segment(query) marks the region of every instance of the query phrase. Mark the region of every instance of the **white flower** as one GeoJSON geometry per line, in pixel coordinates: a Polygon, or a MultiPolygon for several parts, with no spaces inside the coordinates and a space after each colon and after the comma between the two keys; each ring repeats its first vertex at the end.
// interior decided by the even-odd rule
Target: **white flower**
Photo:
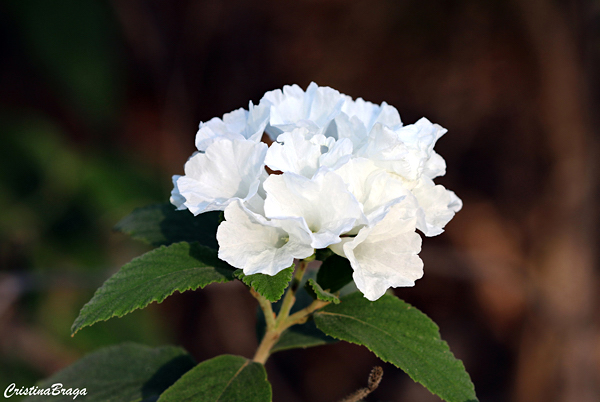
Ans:
{"type": "Polygon", "coordinates": [[[343,139],[348,140],[353,144],[353,150],[359,150],[365,145],[368,139],[368,134],[370,130],[368,132],[364,123],[358,117],[354,116],[350,117],[343,113],[340,113],[335,120],[335,124],[330,125],[329,129],[326,134],[339,140],[343,139]]]}
{"type": "Polygon", "coordinates": [[[345,101],[341,110],[344,114],[351,118],[354,116],[363,123],[367,131],[370,131],[376,123],[380,123],[393,129],[401,127],[402,123],[400,116],[396,108],[393,107],[384,102],[380,105],[377,105],[359,98],[355,100],[348,96],[345,96],[345,101]]]}
{"type": "Polygon", "coordinates": [[[391,208],[385,218],[373,226],[363,227],[354,238],[346,238],[341,251],[339,245],[333,249],[348,258],[354,271],[353,278],[358,289],[364,294],[366,298],[373,301],[379,298],[391,287],[397,287],[414,286],[414,281],[422,277],[423,273],[423,261],[418,257],[421,247],[421,238],[415,231],[416,217],[410,217],[412,208],[406,209],[401,203],[391,208]]]}
{"type": "Polygon", "coordinates": [[[380,105],[365,101],[361,98],[354,100],[350,97],[345,95],[344,103],[339,114],[335,117],[334,124],[330,125],[326,133],[328,135],[338,139],[347,139],[352,142],[354,150],[358,150],[368,142],[368,135],[376,124],[378,123],[390,129],[395,130],[402,127],[402,123],[398,111],[393,107],[384,102],[380,105]]]}
{"type": "Polygon", "coordinates": [[[224,211],[226,220],[219,225],[217,232],[217,238],[219,245],[218,257],[235,267],[243,269],[246,275],[258,273],[274,275],[293,264],[294,258],[306,258],[313,254],[314,250],[310,245],[311,239],[310,232],[300,218],[274,219],[268,220],[259,214],[254,213],[243,207],[239,200],[230,204],[224,211]]]}
{"type": "Polygon", "coordinates": [[[225,210],[225,219],[218,228],[219,258],[249,274],[259,273],[274,275],[291,265],[294,259],[308,258],[317,249],[329,248],[349,260],[357,287],[369,300],[376,300],[391,287],[410,286],[423,275],[423,265],[418,255],[421,245],[420,231],[426,236],[437,236],[462,206],[461,200],[452,192],[434,183],[434,179],[445,174],[445,160],[433,150],[436,142],[447,130],[423,118],[413,124],[403,125],[397,110],[384,102],[380,105],[344,95],[333,89],[311,83],[305,91],[296,85],[266,93],[256,107],[251,101],[247,110],[239,109],[201,124],[195,139],[198,151],[185,163],[185,176],[173,176],[172,203],[179,209],[188,209],[195,214],[213,210],[225,210]],[[261,141],[266,132],[274,142],[269,147],[261,141]]]}
{"type": "Polygon", "coordinates": [[[219,139],[240,140],[248,139],[255,142],[260,141],[269,118],[269,107],[267,104],[255,106],[250,102],[248,111],[242,108],[236,110],[225,114],[222,119],[216,117],[207,122],[201,123],[198,131],[196,135],[196,146],[199,151],[205,151],[209,145],[219,139]]]}
{"type": "Polygon", "coordinates": [[[266,132],[274,139],[282,132],[291,131],[295,128],[300,127],[308,128],[317,132],[324,132],[329,124],[340,111],[345,97],[334,89],[327,87],[319,87],[313,81],[304,92],[298,85],[284,86],[283,91],[277,90],[267,92],[261,100],[260,105],[270,105],[270,117],[269,124],[266,128],[266,132]]]}
{"type": "Polygon", "coordinates": [[[387,213],[391,206],[401,201],[408,196],[412,196],[405,182],[402,178],[376,166],[374,162],[368,159],[362,158],[354,158],[339,168],[336,172],[345,182],[349,190],[361,205],[365,218],[358,223],[372,225],[382,219],[387,213]]]}
{"type": "Polygon", "coordinates": [[[401,127],[395,130],[379,123],[375,124],[369,135],[368,141],[357,151],[357,155],[373,160],[377,165],[397,174],[408,180],[418,180],[425,171],[431,179],[445,173],[445,164],[433,150],[435,143],[447,130],[436,124],[433,124],[423,117],[417,123],[401,127]]]}
{"type": "Polygon", "coordinates": [[[352,144],[349,140],[345,139],[338,141],[332,138],[328,138],[321,134],[311,135],[311,132],[305,128],[297,128],[290,132],[284,133],[278,136],[277,141],[270,146],[265,159],[265,164],[274,171],[278,171],[295,173],[310,178],[314,175],[321,166],[325,166],[333,169],[344,164],[350,159],[352,152],[352,144]]]}
{"type": "Polygon", "coordinates": [[[205,153],[196,152],[185,164],[185,176],[177,177],[173,196],[173,200],[189,209],[194,215],[211,210],[222,210],[235,199],[247,200],[253,197],[257,192],[261,181],[266,179],[267,174],[264,168],[264,159],[267,149],[266,144],[245,140],[231,140],[221,139],[214,142],[207,148],[205,153]],[[181,204],[182,198],[186,200],[181,204]]]}
{"type": "Polygon", "coordinates": [[[272,143],[267,152],[265,160],[265,164],[274,171],[289,172],[295,173],[310,178],[312,177],[319,167],[319,159],[321,155],[321,147],[316,141],[306,139],[306,135],[310,132],[305,128],[297,128],[290,132],[284,133],[278,136],[277,142],[272,143]]]}
{"type": "Polygon", "coordinates": [[[178,210],[183,210],[188,208],[183,204],[185,203],[185,199],[181,194],[178,187],[177,183],[178,181],[182,176],[178,175],[173,175],[172,180],[174,187],[171,193],[170,202],[177,207],[178,210]]]}
{"type": "Polygon", "coordinates": [[[445,226],[462,207],[462,201],[451,191],[446,189],[440,185],[435,185],[431,179],[423,177],[419,183],[412,191],[418,202],[419,207],[417,228],[423,232],[426,236],[435,236],[441,234],[445,226]]]}
{"type": "Polygon", "coordinates": [[[341,241],[340,236],[354,227],[355,222],[363,216],[360,205],[349,191],[341,178],[333,172],[326,170],[321,170],[311,179],[292,173],[284,173],[280,175],[272,175],[264,182],[264,188],[267,194],[264,207],[266,218],[282,218],[293,217],[302,218],[311,232],[312,241],[310,246],[319,249],[341,241]]]}

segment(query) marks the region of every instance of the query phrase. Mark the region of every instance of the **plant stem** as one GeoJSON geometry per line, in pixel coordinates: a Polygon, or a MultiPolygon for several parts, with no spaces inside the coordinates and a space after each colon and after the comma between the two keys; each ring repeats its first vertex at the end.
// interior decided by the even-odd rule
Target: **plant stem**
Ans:
{"type": "Polygon", "coordinates": [[[309,306],[291,315],[290,312],[294,304],[296,299],[295,295],[298,289],[309,262],[305,259],[300,261],[300,263],[295,272],[290,285],[284,297],[279,314],[275,317],[271,304],[269,301],[252,289],[251,290],[252,295],[258,300],[261,308],[265,316],[267,326],[266,331],[252,361],[264,364],[270,355],[271,350],[286,329],[296,324],[304,323],[313,312],[330,303],[325,301],[315,300],[309,306]]]}
{"type": "Polygon", "coordinates": [[[263,337],[261,342],[252,360],[259,363],[264,364],[270,355],[270,351],[280,337],[281,333],[277,331],[271,330],[267,330],[263,337]]]}
{"type": "Polygon", "coordinates": [[[282,303],[281,308],[277,316],[276,325],[280,325],[280,323],[284,321],[288,318],[290,311],[294,304],[296,299],[295,295],[299,287],[302,278],[306,270],[308,263],[306,260],[301,260],[299,265],[295,271],[289,287],[285,295],[282,303]]]}
{"type": "Polygon", "coordinates": [[[307,321],[308,317],[315,311],[331,303],[330,302],[319,300],[314,300],[311,304],[303,309],[298,311],[287,318],[286,321],[281,324],[280,328],[282,331],[288,328],[293,325],[297,324],[301,324],[307,321]]]}
{"type": "Polygon", "coordinates": [[[275,328],[275,319],[276,317],[273,311],[271,302],[257,292],[252,288],[249,289],[253,297],[257,299],[265,317],[266,325],[268,330],[275,328]]]}
{"type": "Polygon", "coordinates": [[[352,394],[339,401],[340,402],[357,402],[362,400],[372,392],[378,387],[381,381],[383,374],[383,369],[378,366],[374,366],[369,376],[368,382],[368,386],[366,388],[362,388],[356,391],[352,394]]]}

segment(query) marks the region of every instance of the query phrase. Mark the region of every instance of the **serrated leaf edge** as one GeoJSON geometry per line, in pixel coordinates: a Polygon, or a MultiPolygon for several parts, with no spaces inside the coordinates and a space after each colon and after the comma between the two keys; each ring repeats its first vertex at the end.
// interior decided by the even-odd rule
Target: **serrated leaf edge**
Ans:
{"type": "Polygon", "coordinates": [[[314,279],[310,278],[306,284],[311,287],[317,299],[324,301],[331,302],[335,304],[340,304],[340,298],[334,294],[323,289],[314,279]]]}
{"type": "MultiPolygon", "coordinates": [[[[155,302],[158,304],[162,303],[166,298],[176,293],[183,293],[189,290],[201,289],[213,283],[223,283],[228,282],[227,278],[221,278],[206,284],[195,287],[190,285],[179,289],[175,289],[171,292],[163,296],[157,298],[153,297],[144,300],[141,307],[137,307],[120,313],[114,313],[109,317],[102,319],[98,319],[91,323],[81,325],[77,325],[80,320],[81,312],[89,305],[93,302],[96,297],[106,293],[105,285],[110,281],[125,267],[137,260],[145,257],[149,254],[155,253],[166,248],[185,243],[190,244],[193,243],[180,242],[167,245],[163,245],[133,259],[112,275],[98,288],[90,300],[83,306],[73,324],[71,328],[71,338],[80,330],[99,322],[105,322],[112,318],[119,318],[136,310],[145,308],[155,302]]],[[[209,267],[197,267],[177,271],[169,274],[158,276],[152,279],[167,277],[172,274],[179,274],[183,272],[207,269],[212,269],[209,267]]],[[[141,287],[141,285],[137,285],[127,289],[129,290],[141,287]]]]}
{"type": "MultiPolygon", "coordinates": [[[[407,372],[403,369],[373,350],[368,346],[358,342],[350,341],[328,333],[322,330],[317,323],[317,327],[327,335],[333,338],[350,343],[365,347],[383,361],[391,364],[405,372],[412,380],[424,386],[430,392],[445,400],[438,393],[431,390],[420,381],[415,379],[412,374],[407,372]]],[[[388,332],[382,330],[378,327],[354,317],[344,314],[328,312],[321,310],[314,313],[314,316],[323,315],[338,316],[352,319],[366,325],[370,326],[394,339],[395,337],[388,332]]],[[[468,386],[471,391],[475,394],[474,385],[462,361],[454,356],[449,347],[448,343],[442,339],[440,335],[439,341],[448,349],[443,351],[443,354],[452,356],[468,376],[470,384],[468,386]]],[[[475,400],[468,400],[463,402],[479,402],[476,398],[475,400]]],[[[417,310],[418,311],[430,320],[425,314],[417,310]]],[[[415,308],[413,306],[407,305],[411,308],[415,308]]],[[[412,351],[417,355],[419,354],[415,351],[412,351]]],[[[431,322],[437,327],[437,325],[432,321],[431,322]]]]}

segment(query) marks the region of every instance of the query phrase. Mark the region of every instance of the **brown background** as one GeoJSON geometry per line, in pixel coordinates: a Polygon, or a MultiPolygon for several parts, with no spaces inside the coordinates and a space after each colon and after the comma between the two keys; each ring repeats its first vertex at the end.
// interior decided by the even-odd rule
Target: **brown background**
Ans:
{"type": "MultiPolygon", "coordinates": [[[[340,1],[125,1],[53,2],[26,0],[0,4],[2,52],[0,96],[3,122],[14,128],[6,131],[2,166],[0,289],[0,357],[21,381],[36,381],[102,344],[133,338],[149,343],[181,343],[200,361],[224,352],[251,356],[256,346],[253,325],[255,303],[241,285],[230,284],[174,296],[139,319],[145,326],[117,322],[79,341],[68,337],[68,329],[81,306],[111,272],[143,249],[118,234],[109,234],[109,228],[134,207],[168,199],[171,174],[182,174],[184,161],[193,152],[197,123],[259,100],[265,91],[296,83],[305,88],[311,80],[377,103],[384,101],[398,108],[405,124],[424,116],[450,130],[435,147],[448,163],[448,174],[438,181],[462,197],[464,206],[440,237],[425,239],[422,254],[426,274],[413,289],[399,289],[395,293],[433,317],[455,354],[464,361],[482,401],[548,402],[600,401],[600,338],[598,314],[596,129],[600,78],[600,2],[593,0],[340,1]],[[36,145],[22,140],[25,127],[41,120],[38,138],[36,145]],[[55,155],[48,144],[60,144],[55,155]]],[[[370,368],[380,362],[363,348],[346,344],[275,354],[267,365],[276,401],[335,401],[365,384],[370,368]]],[[[382,384],[369,401],[439,401],[386,363],[382,384]]],[[[15,381],[5,371],[2,384],[15,381]]]]}

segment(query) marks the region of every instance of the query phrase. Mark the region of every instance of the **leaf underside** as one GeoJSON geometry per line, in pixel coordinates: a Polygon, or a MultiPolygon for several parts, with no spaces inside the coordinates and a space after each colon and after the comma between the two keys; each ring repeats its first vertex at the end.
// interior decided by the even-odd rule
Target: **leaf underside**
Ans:
{"type": "Polygon", "coordinates": [[[352,281],[353,270],[350,265],[349,260],[343,257],[336,255],[329,255],[324,261],[317,274],[316,281],[322,288],[332,293],[336,292],[352,281]]]}
{"type": "Polygon", "coordinates": [[[178,210],[170,203],[152,205],[136,209],[117,224],[115,229],[154,246],[167,245],[183,241],[190,242],[197,242],[210,248],[217,249],[216,233],[219,222],[220,211],[214,211],[208,212],[195,216],[187,210],[178,210]]]}
{"type": "Polygon", "coordinates": [[[357,292],[342,298],[340,304],[331,304],[314,314],[314,319],[318,328],[328,335],[338,339],[365,346],[384,361],[389,362],[402,369],[415,381],[420,383],[432,392],[448,402],[472,402],[477,401],[473,385],[461,361],[454,357],[445,341],[441,339],[437,325],[418,310],[394,296],[386,295],[372,303],[357,292]]]}
{"type": "Polygon", "coordinates": [[[306,285],[307,291],[312,294],[314,298],[323,301],[332,302],[336,304],[340,303],[340,299],[335,295],[322,289],[322,287],[313,279],[309,279],[306,285]]]}

